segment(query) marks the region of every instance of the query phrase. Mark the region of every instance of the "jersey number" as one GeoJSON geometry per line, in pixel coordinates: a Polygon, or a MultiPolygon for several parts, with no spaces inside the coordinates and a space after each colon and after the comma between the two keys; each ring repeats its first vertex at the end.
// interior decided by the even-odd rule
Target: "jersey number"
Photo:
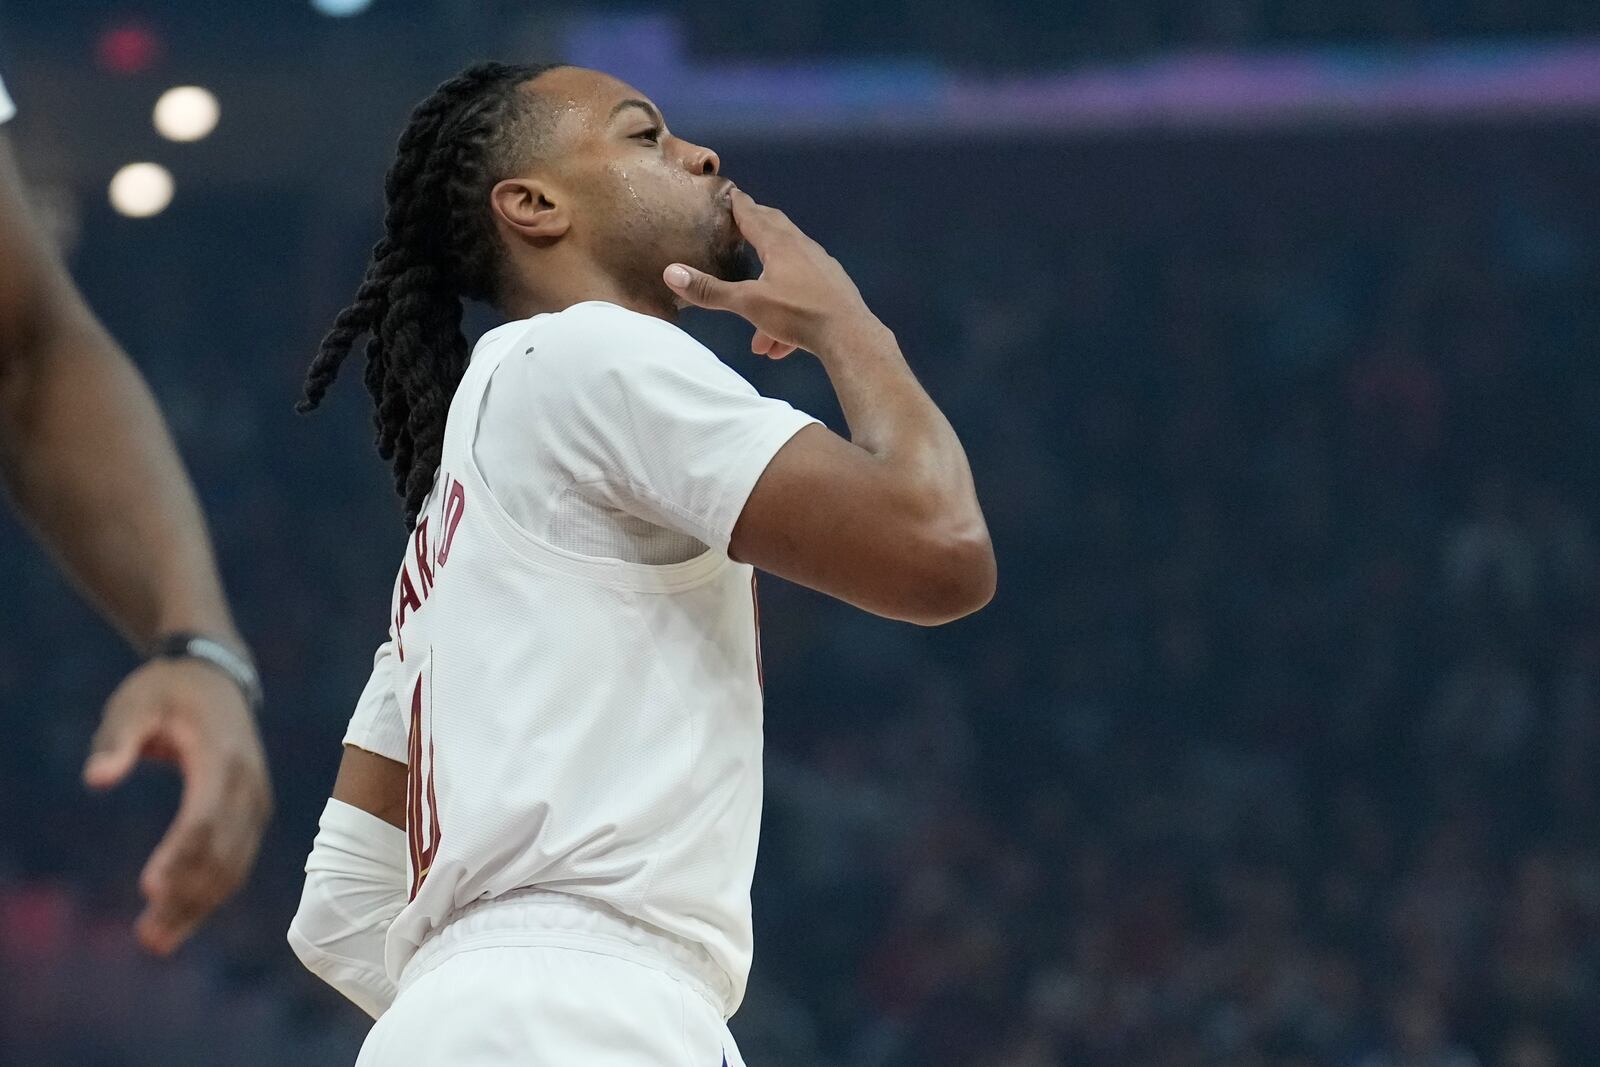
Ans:
{"type": "Polygon", "coordinates": [[[433,744],[431,734],[424,740],[423,698],[426,668],[431,666],[431,660],[419,674],[412,694],[407,769],[406,820],[411,870],[410,898],[414,899],[430,870],[438,848],[440,829],[434,782],[433,744]]]}

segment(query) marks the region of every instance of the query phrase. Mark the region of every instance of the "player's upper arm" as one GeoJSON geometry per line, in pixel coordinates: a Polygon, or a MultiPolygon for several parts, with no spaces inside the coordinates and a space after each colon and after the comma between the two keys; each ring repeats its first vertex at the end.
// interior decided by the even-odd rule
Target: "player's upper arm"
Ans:
{"type": "Polygon", "coordinates": [[[395,656],[393,641],[384,641],[375,653],[372,673],[356,704],[344,738],[344,753],[332,797],[400,827],[404,827],[406,759],[409,729],[393,687],[395,656]]]}
{"type": "Polygon", "coordinates": [[[992,593],[992,552],[986,529],[961,526],[933,512],[871,454],[820,425],[801,430],[773,456],[752,490],[731,536],[731,557],[883,616],[931,626],[950,621],[982,607],[992,593]]]}
{"type": "Polygon", "coordinates": [[[367,812],[398,828],[405,829],[405,792],[407,772],[406,764],[346,743],[331,798],[367,812]]]}
{"type": "Polygon", "coordinates": [[[59,325],[80,304],[61,264],[31,219],[24,188],[6,133],[0,128],[0,374],[14,371],[27,357],[46,350],[45,340],[51,328],[59,325]]]}
{"type": "Polygon", "coordinates": [[[700,344],[667,323],[610,306],[569,308],[560,327],[569,333],[547,339],[548,353],[500,367],[526,423],[539,433],[537,462],[553,459],[571,481],[604,493],[607,503],[638,517],[691,535],[735,558],[884,616],[926,624],[948,621],[975,610],[988,595],[974,579],[993,570],[986,530],[957,528],[873,456],[782,401],[763,396],[700,344]]]}

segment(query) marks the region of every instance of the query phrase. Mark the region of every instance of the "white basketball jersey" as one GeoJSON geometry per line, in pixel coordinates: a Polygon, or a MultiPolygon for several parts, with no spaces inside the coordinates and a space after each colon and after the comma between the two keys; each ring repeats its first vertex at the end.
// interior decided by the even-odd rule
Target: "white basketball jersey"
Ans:
{"type": "Polygon", "coordinates": [[[397,575],[390,626],[345,742],[407,763],[412,899],[388,933],[387,967],[395,980],[420,943],[463,905],[523,887],[541,887],[597,901],[696,949],[727,976],[726,1013],[741,1000],[753,951],[749,895],[756,854],[762,797],[762,696],[753,570],[726,556],[730,534],[754,484],[778,449],[813,419],[756,390],[676,326],[608,304],[592,302],[501,327],[482,338],[450,407],[440,469],[397,575]],[[643,522],[703,551],[679,562],[653,564],[577,551],[561,543],[568,529],[583,546],[598,541],[610,515],[620,544],[643,522]]]}

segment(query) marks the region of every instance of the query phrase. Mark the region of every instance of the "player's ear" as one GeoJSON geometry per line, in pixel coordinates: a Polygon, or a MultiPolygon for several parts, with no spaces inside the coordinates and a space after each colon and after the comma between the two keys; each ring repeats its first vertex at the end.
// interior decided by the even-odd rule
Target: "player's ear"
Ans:
{"type": "Polygon", "coordinates": [[[548,184],[532,178],[509,178],[498,182],[491,192],[492,209],[499,219],[523,236],[536,241],[550,241],[562,237],[570,227],[570,219],[565,206],[565,198],[548,184]]]}

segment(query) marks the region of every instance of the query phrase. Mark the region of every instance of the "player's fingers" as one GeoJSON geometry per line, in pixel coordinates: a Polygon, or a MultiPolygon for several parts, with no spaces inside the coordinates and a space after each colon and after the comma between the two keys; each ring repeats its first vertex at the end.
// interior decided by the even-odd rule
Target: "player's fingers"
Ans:
{"type": "Polygon", "coordinates": [[[663,277],[669,288],[688,302],[699,307],[728,311],[744,315],[748,301],[749,288],[754,282],[727,282],[683,264],[672,264],[665,269],[663,277]]]}
{"type": "Polygon", "coordinates": [[[152,856],[140,883],[148,902],[135,927],[138,938],[149,950],[165,956],[177,948],[219,907],[237,891],[254,861],[256,842],[225,842],[225,831],[213,827],[208,841],[205,832],[188,826],[181,833],[185,841],[166,854],[152,856]]]}
{"type": "Polygon", "coordinates": [[[741,233],[760,255],[764,247],[785,234],[800,232],[787,215],[780,210],[760,204],[743,191],[736,188],[731,192],[730,199],[734,219],[741,233]]]}
{"type": "Polygon", "coordinates": [[[190,936],[199,923],[239,886],[253,859],[263,815],[247,771],[213,749],[200,748],[198,739],[180,738],[175,741],[186,781],[176,817],[144,868],[139,885],[149,903],[136,928],[139,938],[151,951],[169,953],[190,936]]]}
{"type": "Polygon", "coordinates": [[[91,740],[90,753],[83,769],[84,784],[96,790],[107,789],[121,782],[137,763],[146,743],[160,724],[160,706],[120,689],[108,700],[100,725],[91,740]]]}
{"type": "Polygon", "coordinates": [[[147,949],[165,955],[178,947],[237,884],[218,852],[217,832],[212,820],[182,812],[150,858],[140,878],[140,888],[148,903],[136,925],[136,934],[147,949]]]}
{"type": "Polygon", "coordinates": [[[775,342],[773,346],[766,354],[771,360],[780,360],[786,358],[794,353],[799,347],[795,345],[775,342]]]}
{"type": "Polygon", "coordinates": [[[153,855],[139,883],[148,903],[134,927],[141,943],[150,950],[164,956],[177,948],[193,934],[200,924],[238,888],[248,867],[248,857],[242,862],[233,857],[218,828],[187,826],[173,849],[153,855]]]}
{"type": "Polygon", "coordinates": [[[195,933],[204,920],[224,898],[204,899],[195,896],[183,897],[170,894],[148,903],[136,921],[134,928],[136,939],[150,953],[161,956],[171,955],[195,933]]]}
{"type": "Polygon", "coordinates": [[[197,924],[184,925],[175,921],[172,916],[159,909],[155,904],[148,904],[135,923],[134,930],[136,938],[142,947],[152,954],[165,957],[171,955],[192,933],[197,924]]]}
{"type": "Polygon", "coordinates": [[[756,355],[768,355],[777,343],[774,338],[763,331],[757,330],[752,339],[751,350],[756,355]]]}

